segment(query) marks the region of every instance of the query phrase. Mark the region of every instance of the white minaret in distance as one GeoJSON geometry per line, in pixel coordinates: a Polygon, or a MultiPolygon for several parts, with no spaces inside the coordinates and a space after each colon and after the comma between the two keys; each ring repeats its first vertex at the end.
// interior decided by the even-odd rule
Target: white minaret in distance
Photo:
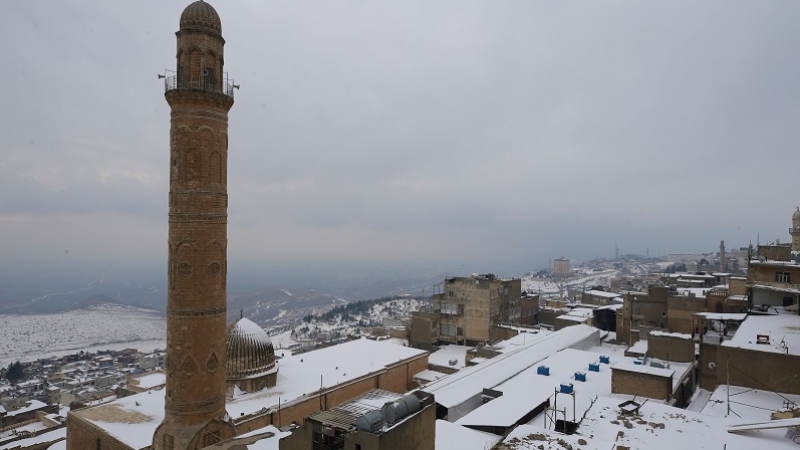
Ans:
{"type": "Polygon", "coordinates": [[[792,228],[789,229],[790,234],[792,237],[792,252],[800,252],[800,207],[798,207],[792,216],[792,228]]]}

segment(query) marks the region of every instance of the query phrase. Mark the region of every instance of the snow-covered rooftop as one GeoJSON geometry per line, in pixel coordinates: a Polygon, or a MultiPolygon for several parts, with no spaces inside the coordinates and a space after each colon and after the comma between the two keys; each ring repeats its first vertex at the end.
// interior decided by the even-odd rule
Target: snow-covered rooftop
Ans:
{"type": "MultiPolygon", "coordinates": [[[[61,427],[49,432],[43,433],[39,435],[24,439],[11,442],[4,444],[0,444],[0,450],[23,448],[28,448],[37,444],[44,443],[66,438],[66,427],[61,427]]],[[[55,448],[51,446],[50,449],[55,448]]]]}
{"type": "Polygon", "coordinates": [[[485,388],[491,388],[507,380],[520,372],[533,366],[538,362],[561,350],[586,342],[598,343],[600,338],[600,330],[587,325],[579,324],[545,335],[535,335],[535,343],[498,356],[475,366],[470,367],[425,386],[423,390],[434,395],[437,403],[448,408],[456,406],[480,393],[485,388]]]}
{"type": "Polygon", "coordinates": [[[621,370],[638,373],[652,375],[665,378],[674,376],[676,370],[655,367],[643,364],[636,364],[630,361],[617,362],[612,367],[613,370],[621,370]]]}
{"type": "Polygon", "coordinates": [[[241,442],[250,440],[254,438],[258,440],[248,444],[243,444],[247,450],[279,450],[279,441],[285,437],[289,436],[292,432],[284,432],[272,425],[265,426],[266,427],[250,432],[238,437],[237,440],[241,442]]]}
{"type": "Polygon", "coordinates": [[[638,416],[629,417],[621,416],[618,405],[623,401],[619,398],[599,397],[579,426],[576,434],[566,435],[536,426],[522,425],[511,432],[504,440],[504,444],[511,450],[563,450],[568,447],[585,450],[606,450],[624,446],[634,450],[669,450],[680,448],[703,450],[716,450],[724,448],[731,450],[746,450],[759,449],[782,450],[797,449],[797,445],[784,437],[785,429],[766,430],[737,434],[727,433],[728,426],[739,422],[671,407],[657,402],[647,402],[641,405],[638,416]]]}
{"type": "Polygon", "coordinates": [[[667,332],[658,330],[654,330],[650,331],[649,335],[653,336],[662,337],[669,337],[689,340],[693,339],[691,334],[674,332],[667,332]]]}
{"type": "Polygon", "coordinates": [[[477,431],[442,420],[437,420],[435,434],[436,438],[435,447],[436,450],[484,450],[493,446],[501,437],[492,434],[477,431]]]}
{"type": "Polygon", "coordinates": [[[430,354],[428,357],[429,364],[446,367],[450,367],[459,370],[466,367],[465,357],[467,351],[472,349],[473,347],[458,345],[446,345],[441,347],[436,351],[430,354]]]}
{"type": "Polygon", "coordinates": [[[800,315],[781,314],[779,315],[762,316],[750,315],[743,321],[734,335],[730,340],[726,341],[721,345],[732,347],[744,348],[752,350],[800,355],[800,315]],[[769,335],[769,344],[757,344],[757,335],[769,335]]]}
{"type": "Polygon", "coordinates": [[[795,395],[735,386],[730,386],[730,395],[728,395],[728,385],[720,385],[713,393],[701,412],[705,415],[722,418],[728,416],[728,409],[730,405],[730,418],[737,423],[770,420],[770,414],[777,411],[784,410],[786,405],[795,408],[800,406],[800,395],[795,395]],[[792,402],[796,406],[791,406],[792,402]]]}
{"type": "Polygon", "coordinates": [[[425,355],[427,351],[365,339],[360,339],[333,346],[284,358],[278,361],[277,387],[243,395],[228,403],[227,410],[235,420],[243,414],[247,415],[263,409],[277,408],[279,396],[283,404],[318,391],[322,380],[322,388],[325,389],[360,378],[371,373],[382,371],[387,367],[399,362],[425,355]]]}
{"type": "Polygon", "coordinates": [[[677,287],[677,291],[680,295],[688,297],[691,294],[698,298],[705,298],[708,291],[712,289],[708,288],[689,288],[677,287]]]}
{"type": "Polygon", "coordinates": [[[743,321],[747,317],[747,313],[724,313],[702,312],[698,312],[693,314],[709,320],[722,320],[743,321]]]}
{"type": "MultiPolygon", "coordinates": [[[[241,416],[277,407],[279,396],[283,405],[320,389],[320,375],[323,380],[323,389],[359,378],[370,373],[381,371],[392,364],[423,355],[426,351],[364,339],[360,339],[310,352],[281,359],[276,387],[236,398],[226,405],[228,413],[235,419],[241,416]]],[[[164,389],[129,396],[104,405],[71,413],[85,418],[132,448],[140,449],[151,444],[152,436],[164,417],[164,389]]]]}
{"type": "Polygon", "coordinates": [[[160,370],[156,372],[148,373],[144,375],[136,377],[131,381],[135,381],[137,386],[142,389],[150,389],[155,387],[162,386],[166,384],[166,374],[160,370]]]}
{"type": "Polygon", "coordinates": [[[610,292],[597,290],[590,290],[585,292],[587,294],[598,297],[602,297],[611,299],[619,297],[621,297],[621,295],[617,293],[610,292]]]}
{"type": "Polygon", "coordinates": [[[152,444],[152,438],[157,427],[162,421],[164,417],[164,390],[141,393],[120,399],[97,407],[70,412],[70,414],[82,417],[105,431],[123,443],[135,449],[141,449],[152,444]]]}
{"type": "Polygon", "coordinates": [[[37,410],[43,408],[48,405],[38,400],[31,400],[26,402],[25,406],[15,410],[11,410],[7,412],[7,417],[13,417],[33,410],[37,410]]]}

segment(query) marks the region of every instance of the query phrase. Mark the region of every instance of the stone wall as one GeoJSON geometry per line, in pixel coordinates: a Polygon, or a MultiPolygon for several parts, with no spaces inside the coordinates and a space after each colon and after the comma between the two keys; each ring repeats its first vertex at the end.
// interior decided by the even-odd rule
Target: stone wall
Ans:
{"type": "Polygon", "coordinates": [[[777,392],[800,395],[800,356],[709,344],[702,344],[701,349],[700,371],[701,375],[701,388],[712,391],[720,385],[726,384],[729,376],[731,385],[759,389],[771,389],[777,392]]]}
{"type": "Polygon", "coordinates": [[[682,362],[691,362],[695,361],[695,347],[690,335],[686,335],[686,337],[666,334],[657,332],[649,334],[648,341],[648,356],[669,361],[682,362]]]}
{"type": "Polygon", "coordinates": [[[666,400],[670,398],[672,391],[672,377],[666,377],[649,374],[630,371],[614,367],[612,367],[612,393],[620,394],[633,395],[662,400],[666,400]]]}

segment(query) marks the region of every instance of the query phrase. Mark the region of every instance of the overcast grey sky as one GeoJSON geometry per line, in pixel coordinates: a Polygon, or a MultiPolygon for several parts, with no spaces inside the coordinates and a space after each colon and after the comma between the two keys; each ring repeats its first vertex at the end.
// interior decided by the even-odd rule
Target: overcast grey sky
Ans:
{"type": "MultiPolygon", "coordinates": [[[[415,261],[534,269],[561,255],[578,260],[613,255],[615,242],[622,252],[661,254],[715,249],[720,239],[740,247],[755,239],[789,241],[790,214],[800,202],[797,173],[800,142],[800,1],[783,1],[316,1],[216,1],[210,2],[220,14],[226,43],[225,68],[241,87],[230,115],[229,194],[229,260],[257,263],[324,261],[415,261]]],[[[175,32],[186,1],[45,1],[5,0],[0,3],[0,33],[7,62],[0,82],[2,154],[0,165],[0,254],[4,260],[43,261],[68,255],[76,261],[125,260],[166,262],[169,109],[157,74],[175,67],[175,32]]]]}

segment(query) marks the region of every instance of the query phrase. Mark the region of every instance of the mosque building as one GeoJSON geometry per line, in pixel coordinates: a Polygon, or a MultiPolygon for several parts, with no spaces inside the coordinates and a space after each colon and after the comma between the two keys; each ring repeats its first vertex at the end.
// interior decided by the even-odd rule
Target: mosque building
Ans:
{"type": "MultiPolygon", "coordinates": [[[[98,406],[70,412],[67,419],[67,450],[193,450],[222,445],[236,436],[291,424],[301,424],[309,415],[328,410],[374,389],[401,394],[414,387],[413,375],[428,369],[428,352],[364,339],[277,360],[272,343],[262,328],[245,317],[226,326],[228,112],[234,104],[233,85],[223,71],[223,39],[220,17],[212,6],[201,0],[188,5],[181,15],[177,41],[177,67],[174,75],[165,77],[165,97],[171,107],[166,386],[161,390],[151,390],[98,406]]],[[[260,435],[275,437],[275,432],[265,432],[260,435]]]]}

